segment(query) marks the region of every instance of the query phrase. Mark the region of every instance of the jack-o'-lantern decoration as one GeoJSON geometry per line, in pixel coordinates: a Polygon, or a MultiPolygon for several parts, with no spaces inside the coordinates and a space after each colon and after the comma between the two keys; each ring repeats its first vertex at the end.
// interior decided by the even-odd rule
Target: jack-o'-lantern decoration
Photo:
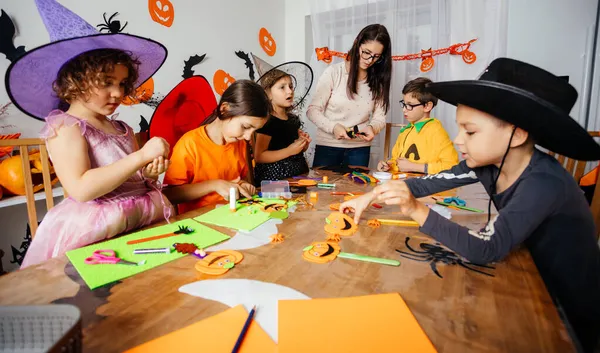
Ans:
{"type": "MultiPolygon", "coordinates": [[[[0,147],[0,158],[1,158],[12,153],[14,147],[12,146],[3,146],[5,147],[0,147]]],[[[0,140],[14,139],[18,139],[20,137],[21,133],[14,133],[16,134],[0,135],[0,140]]]]}
{"type": "Polygon", "coordinates": [[[327,263],[334,260],[340,252],[341,250],[338,244],[334,242],[313,242],[311,245],[303,249],[303,258],[309,262],[320,263],[327,263]]]}
{"type": "Polygon", "coordinates": [[[210,253],[200,261],[196,263],[195,267],[197,271],[207,274],[212,275],[220,275],[224,274],[232,268],[237,264],[243,260],[243,254],[237,251],[229,250],[218,250],[210,253]]]}
{"type": "Polygon", "coordinates": [[[287,205],[286,204],[274,203],[270,203],[272,204],[267,204],[263,206],[261,210],[264,212],[270,213],[279,211],[283,211],[287,209],[287,205]]]}
{"type": "Polygon", "coordinates": [[[149,78],[132,93],[128,96],[124,97],[121,103],[128,106],[142,103],[149,100],[152,96],[154,92],[154,83],[153,78],[149,78]]]}
{"type": "Polygon", "coordinates": [[[347,215],[340,212],[332,212],[326,219],[326,224],[324,229],[327,234],[345,236],[350,236],[356,232],[358,228],[353,219],[347,215]]]}
{"type": "MultiPolygon", "coordinates": [[[[0,185],[9,193],[16,195],[25,195],[25,180],[22,165],[21,156],[13,156],[4,160],[0,164],[0,185]]],[[[35,150],[30,152],[29,156],[33,187],[33,193],[37,192],[43,189],[43,179],[41,158],[39,150],[35,150]]],[[[54,172],[54,168],[50,165],[49,171],[52,185],[56,184],[59,181],[54,172]]]]}
{"type": "Polygon", "coordinates": [[[471,64],[475,62],[477,58],[475,53],[468,50],[464,50],[461,55],[462,55],[463,61],[468,64],[471,64]]]}
{"type": "Polygon", "coordinates": [[[258,38],[259,36],[259,43],[261,47],[265,52],[266,54],[270,56],[274,56],[276,52],[277,48],[276,42],[272,36],[271,33],[269,33],[267,29],[263,27],[259,31],[258,38]]]}
{"type": "Polygon", "coordinates": [[[174,11],[173,4],[168,0],[148,0],[148,9],[151,17],[153,21],[167,27],[171,27],[173,23],[174,17],[174,11]]]}
{"type": "Polygon", "coordinates": [[[423,60],[420,66],[420,70],[423,72],[427,72],[431,70],[433,67],[435,62],[433,57],[431,48],[427,50],[421,50],[421,57],[423,60]]]}
{"type": "Polygon", "coordinates": [[[216,93],[222,96],[225,91],[235,80],[230,74],[224,71],[219,69],[214,73],[213,80],[213,87],[216,93]]]}

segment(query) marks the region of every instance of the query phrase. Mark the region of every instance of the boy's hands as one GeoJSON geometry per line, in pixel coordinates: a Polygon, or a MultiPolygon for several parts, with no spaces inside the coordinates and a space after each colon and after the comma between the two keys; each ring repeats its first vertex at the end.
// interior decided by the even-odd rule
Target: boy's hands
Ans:
{"type": "Polygon", "coordinates": [[[378,163],[377,170],[382,172],[386,172],[390,170],[390,167],[386,161],[381,161],[378,163]]]}
{"type": "Polygon", "coordinates": [[[395,204],[400,206],[400,210],[402,214],[410,217],[422,226],[425,222],[429,213],[429,208],[415,199],[407,185],[404,181],[396,180],[392,180],[374,188],[372,192],[374,195],[374,200],[382,201],[389,205],[395,204]]]}
{"type": "Polygon", "coordinates": [[[370,192],[363,195],[353,199],[347,201],[341,204],[339,211],[343,213],[347,211],[354,212],[354,220],[355,224],[358,224],[361,216],[364,211],[370,204],[374,199],[375,195],[371,192],[370,192]]]}

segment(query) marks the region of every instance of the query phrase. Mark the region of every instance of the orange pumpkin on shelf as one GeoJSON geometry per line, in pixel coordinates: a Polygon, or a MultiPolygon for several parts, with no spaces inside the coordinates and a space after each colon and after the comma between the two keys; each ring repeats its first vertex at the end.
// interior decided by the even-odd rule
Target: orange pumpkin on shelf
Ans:
{"type": "Polygon", "coordinates": [[[151,17],[153,21],[167,27],[171,27],[173,23],[174,17],[174,11],[173,4],[168,0],[148,0],[148,9],[151,17]]]}
{"type": "MultiPolygon", "coordinates": [[[[3,160],[0,164],[0,186],[4,188],[8,193],[16,195],[25,195],[25,180],[22,165],[21,156],[17,155],[3,160]]],[[[40,153],[37,149],[29,153],[29,155],[33,186],[33,193],[37,192],[43,189],[43,183],[42,166],[40,153]]],[[[55,174],[54,169],[50,164],[50,170],[51,184],[53,185],[57,183],[58,179],[55,174]]]]}
{"type": "Polygon", "coordinates": [[[227,272],[237,264],[243,260],[243,254],[237,251],[229,250],[221,250],[212,252],[200,261],[197,262],[195,266],[196,270],[203,273],[211,275],[221,275],[227,272]]]}
{"type": "Polygon", "coordinates": [[[222,70],[218,69],[214,74],[213,79],[213,85],[214,89],[217,94],[222,95],[229,86],[234,82],[235,82],[235,78],[234,78],[226,72],[222,70]]]}
{"type": "Polygon", "coordinates": [[[150,78],[141,85],[129,96],[124,97],[121,103],[128,106],[142,103],[149,100],[152,96],[154,92],[154,83],[153,78],[150,78]]]}
{"type": "MultiPolygon", "coordinates": [[[[0,158],[11,154],[14,148],[13,146],[3,146],[5,147],[0,147],[0,158]]],[[[20,137],[21,133],[14,133],[16,134],[0,135],[0,140],[14,139],[18,139],[20,137]]]]}
{"type": "Polygon", "coordinates": [[[274,56],[276,52],[277,48],[276,42],[272,36],[271,33],[269,33],[267,29],[263,27],[259,31],[259,43],[261,47],[265,52],[266,54],[270,56],[274,56]]]}
{"type": "Polygon", "coordinates": [[[332,212],[326,219],[326,224],[324,228],[325,232],[331,235],[350,236],[356,232],[358,228],[353,219],[347,215],[340,212],[332,212]]]}
{"type": "Polygon", "coordinates": [[[334,260],[340,252],[341,250],[338,244],[334,242],[313,242],[311,245],[303,249],[303,258],[307,261],[317,263],[327,263],[334,260]]]}

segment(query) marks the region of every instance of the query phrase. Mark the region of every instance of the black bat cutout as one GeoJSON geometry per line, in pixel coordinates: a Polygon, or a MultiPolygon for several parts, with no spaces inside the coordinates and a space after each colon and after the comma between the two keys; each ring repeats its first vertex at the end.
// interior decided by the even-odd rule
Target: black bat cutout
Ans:
{"type": "Polygon", "coordinates": [[[235,54],[241,59],[245,61],[245,65],[247,69],[248,67],[249,73],[249,78],[254,81],[255,79],[255,75],[254,66],[248,54],[242,51],[236,51],[235,54]]]}
{"type": "Polygon", "coordinates": [[[140,121],[139,126],[140,128],[140,132],[146,132],[149,130],[149,126],[148,122],[145,118],[144,116],[140,115],[141,120],[140,121]]]}
{"type": "Polygon", "coordinates": [[[0,10],[1,11],[0,20],[0,53],[4,54],[9,61],[13,62],[26,53],[25,46],[14,47],[13,41],[16,31],[14,24],[12,20],[6,13],[4,10],[0,10]]]}
{"type": "Polygon", "coordinates": [[[200,55],[202,56],[197,55],[191,56],[186,62],[184,59],[184,66],[183,73],[182,77],[185,79],[189,78],[193,76],[194,76],[194,72],[192,69],[194,66],[200,63],[205,59],[206,55],[206,54],[200,55]]]}

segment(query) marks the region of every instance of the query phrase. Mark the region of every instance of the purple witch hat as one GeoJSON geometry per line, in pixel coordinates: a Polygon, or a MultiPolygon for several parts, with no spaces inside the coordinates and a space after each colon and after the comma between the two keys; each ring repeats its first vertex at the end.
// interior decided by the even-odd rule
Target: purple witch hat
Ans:
{"type": "Polygon", "coordinates": [[[140,85],[152,76],[159,69],[166,59],[167,51],[163,45],[153,40],[133,35],[120,33],[114,34],[100,34],[96,29],[81,18],[54,0],[35,0],[39,12],[50,36],[51,43],[36,48],[31,50],[10,65],[6,73],[5,80],[7,92],[13,103],[23,112],[37,119],[43,120],[53,110],[58,108],[60,100],[53,91],[52,86],[57,77],[59,70],[66,62],[82,53],[97,49],[119,49],[127,52],[140,61],[139,74],[135,87],[140,85]]]}

